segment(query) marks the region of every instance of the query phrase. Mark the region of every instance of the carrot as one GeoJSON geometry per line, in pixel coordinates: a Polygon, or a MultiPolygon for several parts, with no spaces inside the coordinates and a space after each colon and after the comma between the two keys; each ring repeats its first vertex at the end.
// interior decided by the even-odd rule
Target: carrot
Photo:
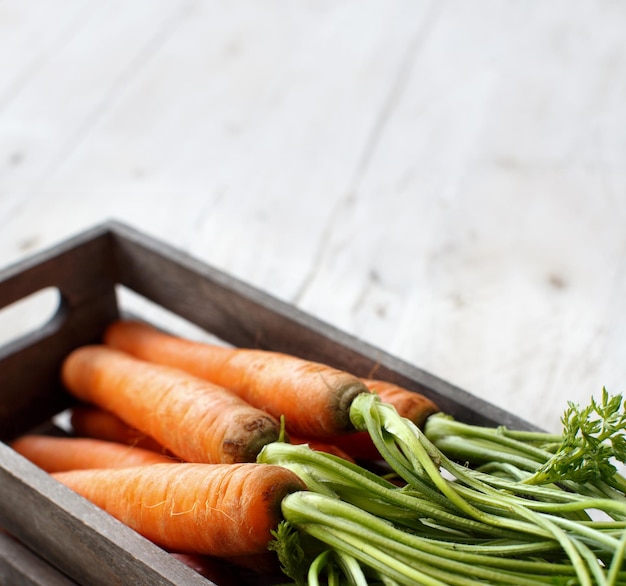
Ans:
{"type": "MultiPolygon", "coordinates": [[[[381,380],[366,378],[362,380],[369,390],[380,396],[381,400],[394,406],[400,415],[410,420],[422,429],[429,416],[439,411],[438,406],[428,398],[420,393],[414,392],[390,382],[381,380]]],[[[338,436],[329,440],[340,449],[356,460],[380,460],[381,457],[368,432],[362,431],[338,436]]]]}
{"type": "Polygon", "coordinates": [[[401,416],[408,418],[418,427],[423,428],[426,421],[429,416],[439,411],[438,406],[423,394],[412,391],[388,381],[366,378],[362,380],[369,390],[376,393],[385,402],[393,405],[401,416]]]}
{"type": "Polygon", "coordinates": [[[367,431],[358,431],[353,433],[335,438],[332,440],[338,448],[345,452],[355,461],[374,461],[381,460],[382,456],[372,441],[371,437],[367,431]]]}
{"type": "Polygon", "coordinates": [[[112,441],[146,449],[161,453],[167,453],[166,449],[153,438],[130,426],[114,414],[99,408],[87,405],[80,405],[71,409],[70,416],[70,425],[75,435],[83,437],[112,441]]]}
{"type": "Polygon", "coordinates": [[[63,362],[61,376],[66,388],[81,401],[94,404],[115,414],[129,425],[152,437],[175,455],[188,462],[218,463],[253,462],[263,445],[279,439],[280,423],[268,414],[251,406],[232,392],[176,369],[143,361],[112,348],[101,345],[90,345],[75,349],[63,362]]]}
{"type": "Polygon", "coordinates": [[[111,470],[78,470],[52,474],[56,479],[95,504],[151,541],[169,551],[225,557],[250,555],[266,551],[271,534],[281,520],[281,501],[287,494],[304,489],[304,484],[295,473],[281,466],[255,463],[217,464],[172,463],[111,470]]]}
{"type": "Polygon", "coordinates": [[[9,444],[14,450],[44,470],[50,473],[76,469],[130,467],[158,463],[173,463],[170,458],[150,450],[132,447],[119,443],[89,438],[63,437],[44,435],[29,434],[20,437],[9,444]]]}
{"type": "Polygon", "coordinates": [[[324,438],[354,429],[349,419],[349,406],[356,395],[369,391],[360,380],[348,373],[325,365],[278,352],[241,348],[229,348],[190,340],[167,334],[148,324],[130,320],[121,320],[109,325],[104,336],[104,343],[142,359],[179,368],[234,391],[246,401],[278,418],[284,416],[287,431],[303,437],[324,438]]]}
{"type": "MultiPolygon", "coordinates": [[[[307,444],[312,449],[334,455],[342,458],[346,460],[354,462],[354,459],[344,450],[338,447],[337,445],[320,440],[305,438],[300,438],[291,434],[288,439],[290,443],[297,445],[302,444],[307,444]]],[[[355,432],[342,437],[348,437],[354,435],[359,432],[355,432]]]]}

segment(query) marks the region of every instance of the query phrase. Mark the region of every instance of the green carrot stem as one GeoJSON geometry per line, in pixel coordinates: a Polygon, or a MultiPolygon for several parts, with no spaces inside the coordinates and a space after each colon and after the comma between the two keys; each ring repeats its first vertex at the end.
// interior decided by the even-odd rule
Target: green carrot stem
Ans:
{"type": "Polygon", "coordinates": [[[557,503],[560,502],[583,502],[588,500],[589,496],[575,492],[566,491],[555,485],[543,485],[527,484],[523,481],[528,476],[512,466],[507,466],[506,464],[493,462],[495,463],[472,470],[472,476],[484,483],[500,490],[519,495],[525,495],[533,499],[539,498],[543,500],[557,503]],[[494,469],[505,469],[511,478],[507,478],[489,473],[494,469]],[[517,470],[518,474],[514,474],[513,470],[517,470]]]}
{"type": "MultiPolygon", "coordinates": [[[[617,524],[612,526],[617,529],[624,520],[626,509],[623,502],[617,502],[607,498],[592,498],[572,493],[541,487],[534,487],[539,490],[524,490],[523,495],[515,494],[517,484],[505,482],[494,482],[496,493],[487,492],[483,494],[459,484],[456,485],[456,490],[467,499],[487,505],[497,503],[502,499],[505,504],[509,503],[524,506],[531,510],[560,516],[564,516],[569,513],[576,513],[594,510],[601,511],[615,518],[617,524]]],[[[585,516],[574,520],[581,521],[591,521],[587,513],[585,516]]]]}
{"type": "Polygon", "coordinates": [[[498,443],[481,440],[468,439],[461,436],[447,436],[434,438],[427,436],[437,447],[449,457],[461,462],[466,461],[475,465],[479,463],[490,462],[506,462],[515,466],[521,470],[532,472],[538,469],[539,463],[537,460],[523,456],[512,450],[503,449],[498,443]]]}
{"type": "Polygon", "coordinates": [[[331,550],[325,550],[315,557],[309,567],[307,575],[308,586],[319,586],[321,585],[319,577],[328,565],[328,559],[330,556],[331,550]]]}
{"type": "MultiPolygon", "coordinates": [[[[274,442],[265,446],[259,454],[257,461],[264,463],[281,465],[290,469],[302,478],[308,488],[330,496],[340,494],[341,498],[349,501],[356,495],[368,495],[373,506],[377,506],[375,499],[398,506],[398,514],[407,517],[430,518],[449,528],[465,532],[469,535],[485,535],[499,537],[513,537],[517,534],[506,526],[496,527],[453,513],[428,500],[413,495],[374,475],[365,469],[341,459],[311,449],[307,446],[274,442]]],[[[357,500],[362,507],[369,507],[368,502],[357,500]]]]}
{"type": "MultiPolygon", "coordinates": [[[[491,507],[496,506],[503,512],[522,513],[522,516],[530,520],[538,527],[548,527],[544,522],[538,522],[538,517],[532,514],[532,510],[544,508],[550,510],[547,503],[536,503],[529,499],[519,499],[505,492],[491,488],[473,473],[462,467],[450,461],[444,456],[442,460],[442,465],[459,478],[478,490],[469,490],[465,487],[457,483],[455,488],[458,493],[469,502],[478,503],[491,507]]],[[[618,545],[615,539],[586,525],[558,516],[552,516],[551,521],[555,524],[568,529],[610,550],[615,549],[618,545]]],[[[614,503],[606,499],[587,500],[587,508],[598,508],[602,510],[615,510],[623,512],[623,508],[620,503],[614,503]]],[[[581,501],[578,497],[578,503],[569,503],[574,511],[577,504],[580,508],[581,501]]],[[[568,505],[562,504],[562,509],[567,511],[568,505]]]]}
{"type": "MultiPolygon", "coordinates": [[[[504,529],[508,529],[542,537],[550,536],[535,524],[488,513],[480,509],[461,496],[452,482],[441,474],[440,466],[467,484],[492,495],[497,495],[497,491],[480,482],[464,467],[447,458],[412,422],[400,416],[392,406],[384,403],[375,395],[363,394],[356,397],[351,406],[350,416],[355,427],[360,430],[367,430],[389,465],[394,467],[400,451],[392,454],[384,442],[377,443],[382,427],[395,436],[397,442],[404,445],[403,454],[411,454],[411,461],[419,462],[419,467],[414,468],[416,474],[424,472],[436,488],[462,513],[484,524],[504,529]]],[[[402,468],[396,471],[402,475],[411,464],[404,462],[402,468]]],[[[405,481],[412,483],[413,474],[406,474],[405,481]]],[[[505,513],[509,508],[505,502],[502,509],[505,513]]]]}
{"type": "MultiPolygon", "coordinates": [[[[393,577],[393,571],[399,571],[408,576],[411,570],[422,572],[424,576],[443,581],[450,586],[475,586],[486,584],[500,584],[514,586],[538,586],[553,582],[553,577],[541,575],[528,576],[499,569],[494,570],[468,564],[456,564],[444,558],[426,555],[422,552],[417,558],[412,552],[398,552],[397,548],[393,550],[384,549],[358,535],[337,528],[315,523],[301,525],[300,529],[325,542],[352,552],[368,553],[371,558],[384,563],[391,564],[393,559],[393,568],[387,567],[385,571],[388,575],[393,577]],[[433,559],[436,563],[431,565],[433,559]]],[[[362,560],[367,564],[372,563],[363,555],[362,560]]]]}
{"type": "MultiPolygon", "coordinates": [[[[510,430],[503,426],[491,428],[465,424],[443,413],[438,413],[429,418],[425,427],[425,435],[447,456],[460,461],[465,460],[473,464],[504,462],[515,465],[518,469],[534,473],[524,479],[525,483],[541,485],[553,482],[553,476],[541,470],[562,446],[564,435],[558,434],[510,430]]],[[[559,482],[566,490],[593,497],[603,497],[626,502],[626,479],[619,472],[601,479],[585,484],[559,478],[559,482]]],[[[585,453],[583,447],[571,454],[570,458],[582,457],[585,453]]]]}
{"type": "Polygon", "coordinates": [[[345,552],[369,567],[383,575],[388,576],[402,584],[410,585],[419,584],[426,586],[448,586],[445,582],[432,578],[423,572],[409,566],[385,552],[365,542],[353,543],[349,536],[338,534],[331,529],[317,523],[304,523],[295,525],[300,529],[336,550],[345,552]]]}
{"type": "Polygon", "coordinates": [[[616,474],[609,478],[599,481],[590,482],[589,485],[595,488],[599,495],[609,499],[619,501],[624,504],[626,504],[626,494],[623,492],[626,485],[620,486],[620,476],[616,474]]]}
{"type": "Polygon", "coordinates": [[[511,439],[525,445],[535,445],[544,450],[543,446],[558,446],[562,440],[563,437],[561,433],[554,433],[543,431],[521,430],[510,429],[505,426],[490,427],[464,423],[455,419],[451,416],[442,412],[431,415],[427,421],[425,427],[425,431],[429,426],[432,428],[427,434],[438,432],[434,430],[449,430],[453,433],[461,435],[484,437],[494,436],[511,439]]]}
{"type": "MultiPolygon", "coordinates": [[[[520,522],[511,518],[507,518],[508,525],[519,531],[546,536],[546,531],[559,542],[575,567],[579,579],[583,585],[592,584],[589,572],[584,563],[583,558],[590,564],[590,568],[599,584],[603,579],[603,575],[597,563],[592,563],[593,556],[586,546],[579,541],[573,539],[558,527],[569,520],[556,517],[553,522],[527,508],[501,498],[499,492],[477,478],[474,472],[452,461],[435,446],[418,428],[400,417],[392,406],[385,405],[373,398],[361,396],[354,401],[351,411],[351,417],[356,429],[367,429],[375,442],[381,426],[396,437],[396,442],[405,446],[401,453],[413,455],[403,467],[408,467],[416,458],[419,462],[419,467],[414,467],[419,472],[424,471],[436,487],[464,513],[475,519],[498,526],[504,522],[502,516],[489,514],[475,504],[480,503],[487,506],[491,511],[494,506],[500,507],[505,514],[519,515],[520,522]],[[439,466],[476,492],[472,493],[464,489],[457,492],[456,483],[444,478],[440,472],[439,466]],[[485,496],[490,496],[489,502],[485,504],[485,496]]],[[[577,532],[601,542],[608,543],[612,539],[587,528],[577,527],[573,524],[569,528],[576,528],[577,532]]],[[[393,468],[398,451],[389,463],[393,468]]],[[[411,475],[407,474],[406,481],[411,482],[411,475]]],[[[387,447],[388,443],[380,445],[383,450],[387,447]]],[[[386,458],[387,454],[381,450],[382,455],[386,458]]],[[[404,468],[397,472],[402,473],[404,468]]]]}
{"type": "Polygon", "coordinates": [[[624,561],[624,557],[626,556],[626,531],[623,531],[619,547],[616,549],[611,561],[607,578],[607,586],[615,586],[618,582],[618,577],[624,561]]]}
{"type": "Polygon", "coordinates": [[[385,551],[360,538],[348,533],[316,523],[299,525],[299,528],[303,531],[338,550],[345,551],[366,565],[378,572],[382,576],[386,576],[400,583],[412,586],[416,584],[428,586],[484,586],[485,582],[475,580],[448,571],[435,568],[423,564],[418,567],[408,563],[395,552],[391,555],[385,551]]]}
{"type": "MultiPolygon", "coordinates": [[[[582,546],[574,540],[567,536],[565,532],[553,524],[551,520],[542,515],[538,515],[526,510],[522,507],[518,507],[518,511],[522,516],[526,515],[550,532],[566,553],[575,569],[577,577],[580,582],[581,586],[592,586],[591,578],[589,571],[584,562],[581,553],[582,546]]],[[[598,565],[596,560],[595,565],[598,565]]]]}
{"type": "Polygon", "coordinates": [[[570,534],[577,534],[586,541],[594,544],[598,547],[603,548],[609,552],[614,552],[620,545],[619,540],[613,537],[609,534],[605,532],[597,530],[591,525],[552,515],[542,515],[546,518],[550,518],[551,522],[565,530],[568,530],[570,534]]]}
{"type": "Polygon", "coordinates": [[[621,493],[624,494],[626,493],[626,479],[621,474],[617,473],[610,478],[606,480],[606,483],[612,487],[612,488],[621,493]]]}
{"type": "MultiPolygon", "coordinates": [[[[455,487],[456,492],[464,498],[466,502],[479,503],[489,506],[497,506],[503,512],[509,511],[511,506],[515,506],[514,510],[519,511],[519,505],[526,507],[530,511],[535,505],[529,500],[519,501],[499,490],[492,489],[489,485],[482,481],[482,477],[449,459],[443,454],[439,454],[438,458],[443,468],[471,487],[474,491],[467,490],[456,482],[455,487]]],[[[568,528],[583,535],[608,548],[614,548],[618,545],[612,538],[583,525],[572,523],[557,517],[552,520],[559,525],[567,524],[568,528]]],[[[623,508],[620,503],[613,503],[607,499],[603,500],[598,499],[588,502],[591,507],[602,507],[607,510],[623,512],[623,508]]],[[[423,442],[428,444],[430,440],[422,435],[423,442]]],[[[515,524],[515,527],[523,531],[523,525],[515,524]]],[[[546,527],[541,522],[535,525],[546,527]]],[[[488,518],[484,518],[485,522],[489,522],[488,518]]],[[[431,446],[431,450],[437,447],[431,446]]]]}
{"type": "Polygon", "coordinates": [[[470,444],[480,445],[477,440],[486,440],[489,446],[498,448],[502,453],[517,454],[524,454],[535,462],[542,463],[548,460],[554,453],[539,446],[549,444],[558,445],[563,437],[559,435],[537,432],[512,431],[503,426],[491,428],[462,423],[443,413],[433,415],[427,420],[424,430],[427,437],[436,445],[445,438],[453,437],[462,438],[470,444]]]}
{"type": "MultiPolygon", "coordinates": [[[[551,518],[552,522],[567,529],[572,533],[576,533],[588,540],[595,543],[601,547],[611,551],[618,547],[618,542],[609,535],[596,530],[592,524],[587,524],[563,517],[564,513],[589,509],[596,509],[607,513],[614,512],[624,514],[624,508],[622,502],[615,502],[608,499],[584,499],[573,494],[571,498],[577,502],[556,504],[529,499],[522,499],[509,492],[498,490],[485,490],[485,493],[469,489],[457,483],[455,488],[460,494],[469,501],[482,504],[490,507],[495,506],[499,507],[505,512],[509,506],[515,507],[511,512],[520,511],[520,506],[529,512],[534,511],[553,514],[551,518]]],[[[544,489],[536,492],[535,496],[548,494],[552,495],[555,491],[544,489]]]]}
{"type": "Polygon", "coordinates": [[[448,547],[460,552],[476,553],[493,556],[513,558],[518,558],[528,556],[545,559],[556,557],[561,557],[554,554],[561,551],[559,545],[554,540],[512,541],[508,540],[494,541],[478,541],[466,543],[456,541],[450,542],[429,538],[434,543],[440,544],[443,547],[448,547]]]}
{"type": "Polygon", "coordinates": [[[389,465],[410,484],[416,476],[425,473],[440,492],[458,509],[471,517],[482,519],[483,514],[463,500],[449,485],[448,481],[441,476],[438,466],[425,449],[420,439],[414,432],[419,430],[406,426],[393,407],[383,404],[378,397],[364,394],[356,397],[351,406],[351,418],[356,428],[360,430],[369,432],[376,446],[389,465]],[[381,429],[384,428],[395,436],[396,442],[401,441],[405,447],[402,453],[410,458],[410,463],[405,462],[398,450],[391,450],[388,442],[382,441],[381,429]]]}
{"type": "Polygon", "coordinates": [[[354,535],[386,551],[390,551],[407,559],[407,563],[419,562],[456,571],[461,574],[483,579],[494,579],[494,572],[509,572],[514,578],[503,577],[503,582],[522,585],[520,581],[524,575],[532,574],[549,575],[574,575],[574,568],[570,565],[544,562],[533,560],[507,558],[458,550],[454,545],[443,546],[439,543],[399,530],[391,525],[353,506],[322,495],[300,492],[286,498],[283,504],[283,513],[290,523],[296,526],[315,523],[354,535]]]}
{"type": "Polygon", "coordinates": [[[344,552],[336,551],[334,553],[334,557],[338,565],[342,568],[344,575],[346,575],[353,586],[368,586],[368,581],[358,561],[352,556],[344,552]]]}

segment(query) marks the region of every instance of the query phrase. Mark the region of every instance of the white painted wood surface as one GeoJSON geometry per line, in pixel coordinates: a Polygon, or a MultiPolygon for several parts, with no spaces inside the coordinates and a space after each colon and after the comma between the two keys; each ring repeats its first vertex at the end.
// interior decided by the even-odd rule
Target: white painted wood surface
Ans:
{"type": "MultiPolygon", "coordinates": [[[[547,428],[556,429],[567,400],[586,402],[605,385],[612,392],[622,392],[626,383],[626,3],[607,0],[314,1],[112,0],[107,2],[0,0],[0,265],[5,266],[110,217],[122,220],[443,378],[547,428]]],[[[9,338],[34,316],[0,311],[3,338],[9,338]]]]}

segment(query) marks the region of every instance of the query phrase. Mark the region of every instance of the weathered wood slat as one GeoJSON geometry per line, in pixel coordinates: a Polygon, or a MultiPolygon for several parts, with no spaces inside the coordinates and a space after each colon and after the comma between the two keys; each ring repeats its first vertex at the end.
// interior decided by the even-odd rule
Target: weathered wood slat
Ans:
{"type": "Polygon", "coordinates": [[[114,285],[113,264],[107,232],[96,230],[76,239],[72,239],[15,266],[0,271],[0,309],[5,306],[46,287],[54,287],[60,292],[60,306],[51,320],[42,327],[0,348],[0,439],[6,440],[59,412],[69,403],[69,397],[61,391],[59,384],[59,367],[63,358],[73,347],[98,340],[103,327],[117,315],[114,285]]]}
{"type": "Polygon", "coordinates": [[[76,586],[77,583],[60,573],[30,550],[10,536],[0,530],[0,584],[11,586],[76,586]]]}

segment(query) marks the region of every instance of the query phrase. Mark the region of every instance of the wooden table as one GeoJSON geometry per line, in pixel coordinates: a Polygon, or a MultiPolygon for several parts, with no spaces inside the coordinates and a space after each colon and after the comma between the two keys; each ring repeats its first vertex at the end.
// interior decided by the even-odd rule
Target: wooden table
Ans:
{"type": "MultiPolygon", "coordinates": [[[[626,380],[626,256],[626,4],[609,0],[503,1],[236,1],[140,0],[125,2],[6,0],[0,3],[0,260],[2,267],[111,217],[124,221],[457,385],[546,428],[556,429],[567,400],[585,402],[603,388],[620,393],[626,380]]],[[[3,341],[41,318],[20,308],[0,313],[3,341]]]]}

